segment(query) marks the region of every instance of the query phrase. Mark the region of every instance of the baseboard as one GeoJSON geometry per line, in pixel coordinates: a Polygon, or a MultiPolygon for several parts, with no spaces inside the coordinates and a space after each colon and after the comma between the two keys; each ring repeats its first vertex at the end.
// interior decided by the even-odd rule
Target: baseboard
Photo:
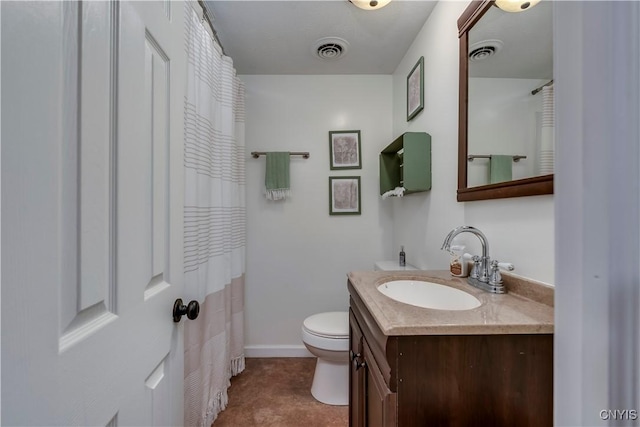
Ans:
{"type": "Polygon", "coordinates": [[[244,351],[245,357],[252,358],[260,358],[283,357],[295,358],[308,357],[315,357],[308,351],[304,345],[251,345],[245,346],[244,351]]]}

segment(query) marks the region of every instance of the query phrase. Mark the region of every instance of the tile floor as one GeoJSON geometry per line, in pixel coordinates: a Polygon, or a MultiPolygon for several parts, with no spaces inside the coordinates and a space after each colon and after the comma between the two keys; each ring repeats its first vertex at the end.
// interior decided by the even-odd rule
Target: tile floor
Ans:
{"type": "Polygon", "coordinates": [[[348,426],[348,407],[325,405],[315,400],[310,392],[315,366],[315,358],[262,358],[258,359],[246,359],[245,371],[231,379],[231,386],[228,391],[229,397],[228,406],[213,423],[213,427],[250,427],[255,426],[276,427],[317,427],[348,426]]]}

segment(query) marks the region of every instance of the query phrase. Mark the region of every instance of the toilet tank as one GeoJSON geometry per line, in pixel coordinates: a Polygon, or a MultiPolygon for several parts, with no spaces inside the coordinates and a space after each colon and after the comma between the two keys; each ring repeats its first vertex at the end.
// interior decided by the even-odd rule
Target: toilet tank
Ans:
{"type": "Polygon", "coordinates": [[[374,270],[379,271],[395,271],[414,270],[418,270],[416,267],[408,263],[404,266],[400,266],[398,261],[387,260],[385,261],[379,261],[375,262],[374,266],[374,270]]]}

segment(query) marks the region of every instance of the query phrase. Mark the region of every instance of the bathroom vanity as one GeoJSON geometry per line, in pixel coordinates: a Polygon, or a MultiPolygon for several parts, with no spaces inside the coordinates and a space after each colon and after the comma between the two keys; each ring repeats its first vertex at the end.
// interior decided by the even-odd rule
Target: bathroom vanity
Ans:
{"type": "Polygon", "coordinates": [[[348,286],[350,297],[350,426],[464,426],[475,425],[508,426],[551,426],[553,418],[553,289],[542,284],[525,282],[512,276],[504,277],[509,293],[501,295],[491,294],[469,286],[464,279],[452,278],[447,271],[364,271],[348,273],[348,286]],[[397,279],[412,280],[426,280],[459,289],[473,295],[481,301],[481,306],[471,310],[456,311],[427,309],[397,302],[383,295],[377,288],[380,284],[397,279]]]}

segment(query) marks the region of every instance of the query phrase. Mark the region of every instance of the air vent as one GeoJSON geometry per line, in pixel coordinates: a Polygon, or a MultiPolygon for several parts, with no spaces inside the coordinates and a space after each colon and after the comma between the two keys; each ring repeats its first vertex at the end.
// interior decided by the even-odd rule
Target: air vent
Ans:
{"type": "Polygon", "coordinates": [[[325,60],[336,60],[342,57],[346,54],[349,45],[347,41],[343,39],[335,37],[326,37],[316,41],[313,50],[314,54],[319,58],[325,60]]]}
{"type": "Polygon", "coordinates": [[[503,43],[499,40],[485,40],[472,44],[469,49],[469,61],[479,61],[487,59],[492,56],[498,53],[503,47],[503,43]]]}
{"type": "Polygon", "coordinates": [[[334,43],[327,43],[323,44],[317,48],[317,54],[320,58],[325,59],[335,59],[339,57],[343,54],[343,48],[340,44],[334,43]]]}

